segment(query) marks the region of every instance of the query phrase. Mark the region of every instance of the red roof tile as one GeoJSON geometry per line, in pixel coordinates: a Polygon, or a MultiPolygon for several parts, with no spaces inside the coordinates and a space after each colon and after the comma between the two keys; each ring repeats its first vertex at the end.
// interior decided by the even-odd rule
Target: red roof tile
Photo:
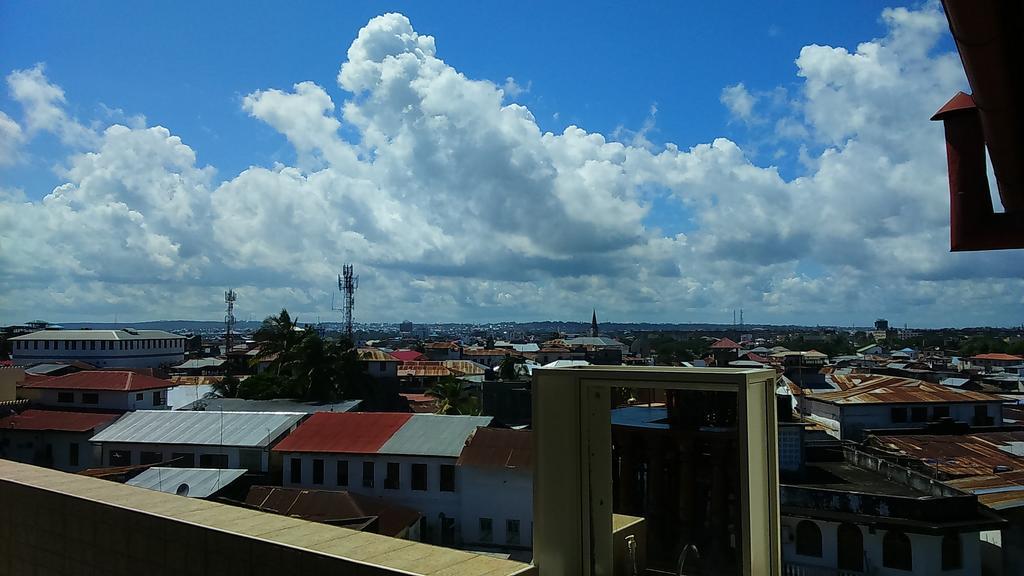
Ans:
{"type": "Polygon", "coordinates": [[[423,360],[427,359],[423,354],[415,350],[397,350],[390,352],[390,355],[399,360],[405,362],[423,360]]]}
{"type": "Polygon", "coordinates": [[[79,412],[32,409],[0,419],[0,428],[5,429],[35,431],[89,432],[101,426],[108,424],[119,418],[121,414],[79,412]]]}
{"type": "Polygon", "coordinates": [[[987,353],[970,357],[971,360],[989,360],[1012,361],[1024,361],[1024,357],[1014,355],[999,353],[987,353]]]}
{"type": "Polygon", "coordinates": [[[719,340],[711,345],[711,349],[736,349],[740,348],[740,345],[730,339],[726,337],[719,340]]]}
{"type": "Polygon", "coordinates": [[[130,392],[173,387],[175,385],[169,381],[128,371],[82,371],[56,377],[26,381],[22,386],[26,388],[43,389],[64,389],[130,392]]]}
{"type": "Polygon", "coordinates": [[[274,452],[306,452],[359,453],[363,454],[376,453],[387,440],[413,416],[407,413],[339,413],[321,412],[314,414],[275,447],[274,452]]]}

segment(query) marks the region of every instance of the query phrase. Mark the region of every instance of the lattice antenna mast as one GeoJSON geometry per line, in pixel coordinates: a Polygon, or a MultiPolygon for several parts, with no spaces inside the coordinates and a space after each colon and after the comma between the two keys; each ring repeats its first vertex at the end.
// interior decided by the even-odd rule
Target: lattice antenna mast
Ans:
{"type": "Polygon", "coordinates": [[[345,329],[345,333],[349,340],[354,343],[353,334],[353,315],[355,300],[355,292],[358,287],[359,277],[354,274],[352,264],[344,264],[342,274],[338,278],[338,289],[342,292],[344,300],[343,309],[345,329]]]}
{"type": "Polygon", "coordinates": [[[224,292],[224,299],[226,306],[225,325],[226,329],[225,342],[225,355],[229,356],[233,343],[233,334],[235,322],[235,317],[233,311],[235,302],[237,298],[236,292],[232,289],[224,292]]]}

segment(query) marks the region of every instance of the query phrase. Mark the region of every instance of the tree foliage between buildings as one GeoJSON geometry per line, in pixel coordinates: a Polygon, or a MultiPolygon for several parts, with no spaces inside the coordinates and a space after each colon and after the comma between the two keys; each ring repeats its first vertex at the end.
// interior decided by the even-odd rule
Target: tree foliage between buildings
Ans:
{"type": "Polygon", "coordinates": [[[426,391],[426,395],[435,399],[437,408],[435,413],[449,415],[479,415],[479,409],[477,399],[471,395],[469,388],[462,382],[451,376],[443,379],[426,391]]]}
{"type": "Polygon", "coordinates": [[[332,402],[361,397],[368,378],[354,345],[346,338],[334,341],[324,339],[313,329],[299,329],[296,319],[292,319],[287,310],[282,310],[279,314],[267,317],[254,335],[260,349],[253,364],[268,362],[268,368],[261,373],[251,376],[236,385],[226,385],[222,382],[215,390],[221,396],[255,399],[291,398],[324,402],[332,402]]]}

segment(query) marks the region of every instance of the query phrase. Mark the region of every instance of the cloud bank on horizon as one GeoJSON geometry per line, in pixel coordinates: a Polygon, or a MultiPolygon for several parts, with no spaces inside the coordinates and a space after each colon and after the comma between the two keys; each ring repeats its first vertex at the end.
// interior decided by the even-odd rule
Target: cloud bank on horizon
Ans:
{"type": "Polygon", "coordinates": [[[325,88],[309,81],[254,92],[241,99],[243,112],[277,130],[297,152],[295,165],[254,166],[222,180],[213,167],[197,165],[196,152],[166,127],[146,125],[144,117],[100,129],[69,114],[66,94],[41,65],[7,74],[7,87],[21,111],[0,111],[0,168],[17,162],[24,144],[41,132],[55,135],[68,153],[56,162],[64,183],[37,202],[15,187],[0,183],[0,313],[10,319],[107,320],[115,313],[131,319],[219,318],[221,290],[231,286],[257,318],[285,306],[301,315],[330,315],[331,288],[342,263],[353,262],[363,281],[357,300],[357,318],[364,321],[577,319],[596,306],[610,321],[729,321],[732,308],[744,307],[751,322],[867,324],[878,314],[920,325],[1017,324],[1024,309],[1024,262],[1013,252],[960,254],[948,253],[948,201],[942,128],[927,118],[965,83],[957,54],[934,49],[947,24],[936,2],[917,10],[887,9],[881,14],[887,33],[853,48],[806,45],[796,59],[796,88],[759,91],[742,83],[722,88],[721,102],[759,145],[799,151],[802,174],[786,180],[775,167],[755,165],[741,146],[725,137],[687,147],[669,143],[656,148],[643,137],[624,143],[574,125],[557,134],[541,131],[529,109],[512,101],[523,89],[511,78],[502,83],[470,79],[439,58],[433,37],[418,33],[402,14],[378,15],[357,33],[336,78],[348,98],[337,104],[325,88]],[[653,213],[668,204],[693,215],[682,233],[667,233],[649,223],[653,213]]]}

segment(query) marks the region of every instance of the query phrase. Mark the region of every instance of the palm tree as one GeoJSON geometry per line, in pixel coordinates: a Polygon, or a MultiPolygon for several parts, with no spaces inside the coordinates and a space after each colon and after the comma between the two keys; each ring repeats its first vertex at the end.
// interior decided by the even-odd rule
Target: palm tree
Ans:
{"type": "Polygon", "coordinates": [[[239,379],[230,373],[227,373],[220,381],[216,381],[211,384],[211,389],[215,396],[223,398],[237,398],[240,390],[240,383],[239,379]]]}
{"type": "Polygon", "coordinates": [[[297,329],[297,319],[292,319],[285,308],[278,315],[265,318],[260,329],[255,334],[255,339],[259,345],[259,352],[252,361],[256,363],[271,358],[276,375],[280,376],[282,367],[292,361],[292,352],[305,336],[307,332],[297,329]]]}
{"type": "Polygon", "coordinates": [[[478,413],[476,398],[471,395],[468,388],[461,382],[450,376],[441,380],[425,393],[436,400],[437,408],[436,413],[448,415],[474,415],[478,413]]]}

